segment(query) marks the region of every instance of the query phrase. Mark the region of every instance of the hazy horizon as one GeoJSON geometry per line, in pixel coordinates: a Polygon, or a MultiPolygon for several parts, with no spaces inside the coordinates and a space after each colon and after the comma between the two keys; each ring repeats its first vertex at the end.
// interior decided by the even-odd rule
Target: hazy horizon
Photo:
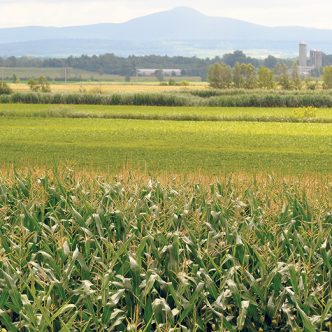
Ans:
{"type": "Polygon", "coordinates": [[[165,1],[159,0],[98,0],[94,1],[86,0],[74,0],[70,1],[64,0],[0,0],[0,7],[1,17],[0,28],[27,26],[52,26],[56,27],[85,25],[103,23],[121,23],[142,16],[179,7],[188,7],[199,11],[206,15],[232,18],[267,26],[293,26],[312,27],[322,29],[332,29],[332,22],[329,17],[332,10],[332,3],[327,0],[319,0],[313,6],[312,1],[306,0],[281,1],[273,0],[268,2],[256,0],[250,2],[243,0],[235,0],[231,2],[223,0],[169,0],[165,1]],[[43,12],[43,15],[35,16],[39,12],[43,12]]]}

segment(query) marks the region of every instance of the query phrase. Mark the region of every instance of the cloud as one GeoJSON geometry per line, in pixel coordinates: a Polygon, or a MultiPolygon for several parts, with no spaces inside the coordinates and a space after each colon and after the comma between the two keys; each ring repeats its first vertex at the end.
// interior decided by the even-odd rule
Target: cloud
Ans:
{"type": "Polygon", "coordinates": [[[103,22],[122,22],[140,16],[158,11],[170,9],[177,6],[185,6],[192,7],[208,15],[231,17],[253,22],[272,26],[283,25],[292,25],[313,26],[332,29],[332,23],[329,16],[332,11],[331,0],[296,0],[289,1],[283,0],[254,0],[250,1],[245,0],[132,0],[19,0],[0,0],[0,9],[1,17],[0,26],[46,25],[59,26],[89,24],[103,22]]]}

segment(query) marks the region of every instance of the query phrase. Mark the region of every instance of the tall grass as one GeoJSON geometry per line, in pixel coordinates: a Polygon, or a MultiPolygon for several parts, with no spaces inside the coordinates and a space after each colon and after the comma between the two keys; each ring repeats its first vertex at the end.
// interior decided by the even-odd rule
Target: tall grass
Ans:
{"type": "Polygon", "coordinates": [[[166,94],[158,94],[154,93],[148,94],[140,93],[142,94],[114,94],[110,95],[90,94],[47,94],[25,93],[16,93],[9,96],[0,96],[0,103],[17,103],[40,104],[75,104],[98,105],[135,105],[158,106],[183,106],[191,104],[190,99],[191,98],[178,95],[166,94]]]}
{"type": "Polygon", "coordinates": [[[276,93],[270,94],[258,93],[260,94],[251,94],[237,95],[217,97],[213,97],[206,99],[207,106],[234,107],[289,107],[293,108],[298,107],[332,107],[332,95],[316,94],[318,95],[291,95],[284,95],[276,93]]]}
{"type": "Polygon", "coordinates": [[[137,178],[131,174],[109,180],[102,178],[76,177],[68,170],[60,176],[5,175],[0,181],[0,324],[10,331],[222,331],[328,331],[331,325],[332,291],[332,242],[331,187],[323,182],[302,188],[296,181],[287,182],[273,178],[249,182],[227,179],[210,183],[165,181],[162,185],[158,180],[137,178]]]}
{"type": "Polygon", "coordinates": [[[332,107],[332,95],[329,91],[311,92],[292,92],[256,90],[252,91],[238,90],[223,91],[206,90],[202,91],[197,91],[165,93],[146,93],[102,95],[100,94],[47,94],[25,93],[17,93],[10,95],[0,95],[0,103],[62,104],[112,105],[134,105],[157,106],[212,106],[235,107],[306,107],[310,106],[315,107],[332,107]]]}
{"type": "Polygon", "coordinates": [[[291,95],[296,95],[294,96],[303,95],[313,96],[318,95],[331,95],[332,91],[330,90],[318,90],[314,91],[310,90],[280,90],[274,89],[270,90],[266,89],[216,89],[208,88],[210,89],[190,90],[185,92],[185,93],[204,98],[219,96],[226,96],[243,95],[262,94],[266,94],[291,95]]]}

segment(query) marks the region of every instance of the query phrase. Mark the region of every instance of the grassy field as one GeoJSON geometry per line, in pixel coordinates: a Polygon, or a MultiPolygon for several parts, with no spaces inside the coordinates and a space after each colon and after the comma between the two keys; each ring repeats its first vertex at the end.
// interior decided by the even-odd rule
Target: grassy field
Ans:
{"type": "Polygon", "coordinates": [[[332,157],[332,124],[301,123],[245,122],[232,121],[226,122],[196,121],[139,120],[80,118],[37,118],[11,117],[3,116],[0,121],[0,161],[2,165],[10,164],[38,166],[43,165],[51,165],[55,162],[59,161],[82,167],[116,171],[125,166],[153,172],[206,173],[241,172],[277,172],[285,174],[331,173],[332,157]]]}
{"type": "MultiPolygon", "coordinates": [[[[0,173],[0,326],[9,331],[143,331],[195,331],[199,332],[212,331],[289,331],[300,332],[331,331],[332,305],[332,246],[331,183],[312,177],[305,177],[300,180],[269,177],[261,177],[251,180],[238,176],[204,180],[164,178],[160,180],[132,173],[124,173],[114,178],[78,174],[63,169],[53,175],[40,171],[34,175],[20,175],[12,172],[0,173]]],[[[60,138],[64,142],[70,140],[65,134],[60,138]]],[[[34,135],[40,137],[39,128],[35,128],[34,135]]],[[[260,136],[262,128],[254,128],[260,136]]],[[[51,128],[44,124],[53,138],[51,128]]],[[[201,153],[196,157],[204,159],[201,153]]]]}

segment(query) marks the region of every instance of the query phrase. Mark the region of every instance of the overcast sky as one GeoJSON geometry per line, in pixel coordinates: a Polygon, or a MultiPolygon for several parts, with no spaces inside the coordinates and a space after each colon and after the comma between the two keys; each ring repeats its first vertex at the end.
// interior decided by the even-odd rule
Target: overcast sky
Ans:
{"type": "Polygon", "coordinates": [[[298,25],[332,29],[331,15],[332,11],[332,0],[216,0],[92,0],[0,0],[0,27],[7,27],[33,25],[63,26],[107,22],[123,22],[135,17],[180,6],[192,7],[208,15],[230,17],[271,26],[290,25],[298,25]]]}

